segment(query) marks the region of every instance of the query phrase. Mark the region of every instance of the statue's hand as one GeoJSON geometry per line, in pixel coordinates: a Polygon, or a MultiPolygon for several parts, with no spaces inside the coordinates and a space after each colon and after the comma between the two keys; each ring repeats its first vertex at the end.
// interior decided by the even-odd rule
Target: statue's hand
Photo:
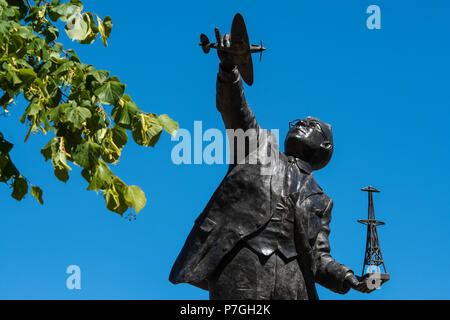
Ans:
{"type": "Polygon", "coordinates": [[[220,32],[218,28],[215,28],[215,33],[218,47],[217,48],[217,53],[221,63],[222,69],[223,67],[226,71],[230,71],[236,66],[237,62],[236,64],[237,57],[233,54],[229,52],[226,51],[227,48],[230,48],[231,44],[231,38],[230,34],[226,34],[223,36],[220,35],[220,32]]]}
{"type": "MultiPolygon", "coordinates": [[[[369,282],[366,278],[363,278],[356,276],[351,272],[349,272],[346,276],[344,282],[351,288],[360,292],[365,293],[369,293],[377,289],[377,287],[369,282]]],[[[380,284],[381,286],[381,281],[380,284]]]]}

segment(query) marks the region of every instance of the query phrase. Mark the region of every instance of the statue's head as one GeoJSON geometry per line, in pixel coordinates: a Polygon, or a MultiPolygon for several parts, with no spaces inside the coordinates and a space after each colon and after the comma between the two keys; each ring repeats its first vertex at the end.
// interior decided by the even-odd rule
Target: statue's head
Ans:
{"type": "Polygon", "coordinates": [[[325,167],[330,160],[333,152],[333,140],[331,128],[329,124],[323,122],[316,118],[308,117],[303,120],[295,120],[289,123],[290,128],[285,139],[285,152],[288,156],[292,156],[300,159],[310,164],[313,170],[317,170],[325,167]]]}

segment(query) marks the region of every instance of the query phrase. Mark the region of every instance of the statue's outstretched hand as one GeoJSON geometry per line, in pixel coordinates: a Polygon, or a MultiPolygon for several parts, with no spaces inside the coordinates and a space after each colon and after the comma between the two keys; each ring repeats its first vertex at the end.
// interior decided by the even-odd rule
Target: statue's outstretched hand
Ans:
{"type": "Polygon", "coordinates": [[[230,34],[226,34],[223,36],[220,35],[220,31],[216,26],[215,30],[215,34],[217,42],[218,47],[217,48],[217,53],[221,63],[222,68],[223,68],[228,71],[230,71],[235,67],[237,63],[236,62],[237,58],[236,55],[226,51],[227,48],[230,48],[231,44],[231,38],[230,34]]]}
{"type": "Polygon", "coordinates": [[[346,284],[351,288],[360,292],[365,293],[369,293],[375,290],[381,286],[381,282],[380,280],[377,284],[377,281],[373,282],[372,279],[364,278],[356,276],[351,272],[350,272],[346,275],[345,280],[346,284]]]}

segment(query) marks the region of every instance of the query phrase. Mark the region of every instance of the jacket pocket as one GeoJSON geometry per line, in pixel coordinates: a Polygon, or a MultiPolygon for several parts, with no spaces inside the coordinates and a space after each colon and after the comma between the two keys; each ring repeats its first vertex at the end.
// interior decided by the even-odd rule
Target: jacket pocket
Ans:
{"type": "Polygon", "coordinates": [[[207,216],[200,226],[200,229],[205,232],[207,233],[211,232],[214,227],[215,227],[216,224],[217,223],[212,220],[209,218],[207,216]]]}

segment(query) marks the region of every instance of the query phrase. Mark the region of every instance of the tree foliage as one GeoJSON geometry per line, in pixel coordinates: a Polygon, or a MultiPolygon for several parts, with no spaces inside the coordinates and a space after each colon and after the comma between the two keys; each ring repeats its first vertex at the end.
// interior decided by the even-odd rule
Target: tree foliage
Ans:
{"type": "MultiPolygon", "coordinates": [[[[88,183],[87,189],[102,193],[108,209],[121,215],[129,208],[134,208],[137,214],[144,206],[147,198],[139,187],[126,185],[121,179],[112,173],[110,165],[118,162],[130,131],[135,143],[144,146],[155,146],[163,130],[174,135],[179,125],[166,115],[158,115],[142,111],[125,92],[125,84],[105,70],[98,70],[91,65],[82,62],[72,49],[64,50],[63,45],[58,42],[59,31],[54,22],[59,20],[65,22],[65,31],[69,38],[83,44],[93,43],[99,35],[105,47],[113,26],[111,17],[101,18],[95,14],[83,11],[83,4],[77,0],[62,3],[58,0],[49,1],[35,1],[33,7],[28,0],[0,0],[0,106],[6,115],[19,96],[23,95],[28,104],[20,121],[30,128],[23,140],[28,141],[31,133],[52,133],[51,138],[41,151],[45,160],[51,160],[56,177],[63,182],[68,181],[73,164],[82,168],[81,174],[88,183]]],[[[22,200],[28,192],[43,205],[43,190],[33,185],[21,174],[12,161],[10,153],[13,146],[0,131],[0,181],[11,186],[13,199],[22,200]]]]}

